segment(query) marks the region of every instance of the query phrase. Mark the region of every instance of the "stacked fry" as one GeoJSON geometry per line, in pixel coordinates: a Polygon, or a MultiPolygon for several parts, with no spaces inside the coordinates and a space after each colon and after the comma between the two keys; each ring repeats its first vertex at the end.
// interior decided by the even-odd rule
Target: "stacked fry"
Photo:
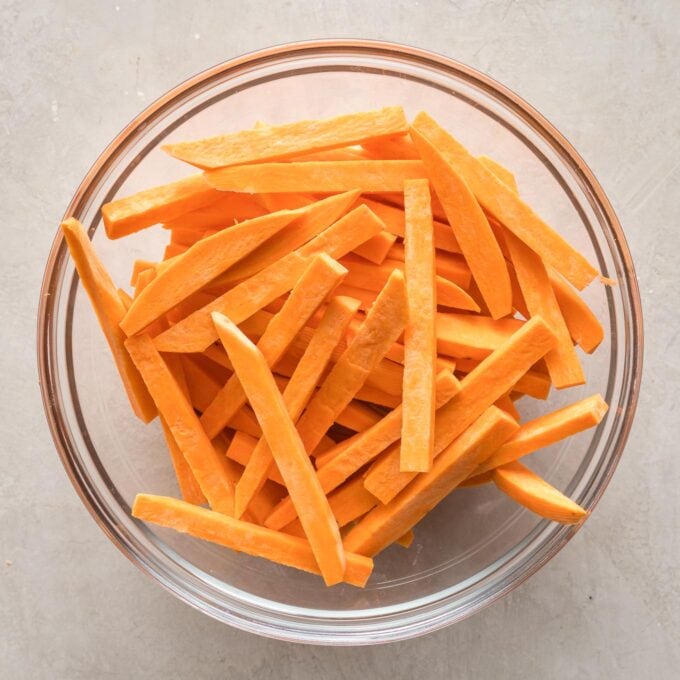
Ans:
{"type": "Polygon", "coordinates": [[[79,275],[108,342],[135,415],[147,424],[158,415],[182,499],[140,494],[133,505],[134,517],[322,576],[326,584],[365,585],[373,568],[373,557],[395,542],[410,546],[413,527],[455,488],[493,482],[501,492],[543,517],[570,524],[582,521],[587,512],[518,461],[524,456],[599,423],[608,407],[598,394],[523,423],[515,405],[523,397],[545,400],[552,385],[561,390],[586,382],[577,351],[593,352],[603,339],[603,328],[579,294],[599,273],[520,198],[513,174],[489,158],[474,156],[425,112],[409,123],[399,106],[327,119],[269,126],[164,147],[169,154],[200,169],[182,180],[120,199],[101,207],[107,235],[114,240],[160,223],[171,238],[161,261],[135,261],[132,267],[133,296],[116,287],[97,257],[84,229],[74,218],[61,225],[79,275]]]}

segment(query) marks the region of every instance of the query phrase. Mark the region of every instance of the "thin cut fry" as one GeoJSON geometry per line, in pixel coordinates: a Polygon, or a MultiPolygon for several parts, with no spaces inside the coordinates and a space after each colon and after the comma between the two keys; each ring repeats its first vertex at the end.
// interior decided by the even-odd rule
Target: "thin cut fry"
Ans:
{"type": "Polygon", "coordinates": [[[211,312],[219,312],[225,314],[236,323],[240,323],[271,302],[291,289],[306,267],[308,258],[318,253],[326,252],[330,257],[339,258],[384,228],[384,224],[364,206],[359,206],[300,248],[262,270],[242,283],[236,286],[210,304],[198,310],[154,339],[155,344],[160,351],[177,352],[202,352],[217,339],[217,333],[211,323],[211,312]]]}
{"type": "Polygon", "coordinates": [[[375,555],[395,541],[418,522],[465,479],[471,470],[501,445],[518,427],[517,423],[509,416],[495,407],[490,407],[450,444],[435,461],[431,470],[419,476],[387,505],[379,505],[349,531],[344,540],[346,549],[370,556],[375,555]]]}
{"type": "Polygon", "coordinates": [[[541,416],[522,425],[519,431],[471,474],[476,476],[497,467],[517,460],[522,457],[596,425],[601,421],[607,411],[608,407],[600,395],[597,394],[569,405],[563,408],[541,416]]]}
{"type": "Polygon", "coordinates": [[[89,298],[110,349],[133,411],[137,417],[146,423],[151,421],[158,412],[142,378],[124,346],[125,335],[118,326],[126,312],[116,288],[95,252],[85,230],[79,222],[72,217],[62,223],[61,227],[82,284],[89,298]]]}
{"type": "Polygon", "coordinates": [[[408,125],[401,107],[395,106],[372,111],[340,116],[328,119],[303,121],[281,125],[256,128],[196,141],[167,145],[162,148],[175,157],[202,168],[217,168],[240,164],[287,158],[308,153],[354,145],[388,136],[407,133],[408,125]]]}
{"type": "Polygon", "coordinates": [[[359,189],[363,192],[393,192],[401,189],[405,180],[425,177],[424,169],[421,161],[382,161],[360,160],[358,161],[320,161],[258,164],[228,167],[209,171],[206,175],[206,180],[213,188],[223,191],[236,191],[250,194],[272,192],[298,192],[309,191],[317,193],[332,193],[359,189]]]}
{"type": "MultiPolygon", "coordinates": [[[[438,411],[436,416],[434,454],[435,458],[456,437],[500,397],[513,388],[518,379],[539,359],[543,357],[555,344],[555,336],[540,317],[534,317],[520,328],[503,344],[462,380],[460,392],[438,411]]],[[[397,452],[381,458],[374,464],[364,481],[366,488],[383,503],[389,503],[413,478],[415,473],[400,472],[399,456],[397,452]]]]}
{"type": "Polygon", "coordinates": [[[552,266],[580,290],[589,284],[598,274],[597,270],[589,264],[585,257],[571,246],[509,188],[425,113],[421,111],[412,126],[435,145],[466,182],[484,209],[537,253],[546,264],[552,266]]]}
{"type": "Polygon", "coordinates": [[[328,376],[300,419],[298,429],[306,450],[311,453],[337,417],[350,402],[371,371],[383,357],[389,347],[403,331],[407,316],[405,284],[402,273],[396,271],[391,275],[356,335],[331,370],[328,376]]]}
{"type": "MultiPolygon", "coordinates": [[[[336,447],[339,452],[324,454],[323,461],[316,459],[319,466],[318,477],[324,491],[328,493],[334,490],[388,446],[397,440],[401,432],[402,408],[398,407],[372,428],[353,438],[346,444],[341,444],[336,447]]],[[[284,498],[266,520],[266,525],[275,528],[282,528],[294,520],[295,510],[290,498],[284,498]]],[[[451,374],[442,372],[437,378],[436,406],[440,407],[459,391],[461,385],[451,374]]],[[[398,443],[393,451],[399,456],[398,443]]]]}
{"type": "Polygon", "coordinates": [[[293,220],[297,215],[290,211],[283,211],[254,219],[215,234],[196,243],[171,265],[153,279],[136,299],[121,323],[121,327],[129,336],[137,333],[153,321],[247,255],[293,220]]]}
{"type": "MultiPolygon", "coordinates": [[[[245,522],[171,498],[138,493],[131,513],[138,519],[156,524],[242,552],[313,573],[319,573],[315,555],[309,543],[304,539],[267,529],[258,525],[245,522]]],[[[347,567],[341,579],[353,585],[363,587],[371,574],[372,559],[346,552],[347,567]]]]}
{"type": "Polygon", "coordinates": [[[218,454],[203,430],[193,409],[149,337],[145,335],[128,338],[125,342],[125,346],[145,382],[161,416],[163,417],[210,505],[215,511],[231,515],[233,511],[233,489],[226,469],[225,458],[218,454]]]}
{"type": "Polygon", "coordinates": [[[495,469],[493,475],[493,480],[497,487],[518,503],[541,516],[554,521],[569,524],[576,524],[584,520],[589,515],[582,507],[564,495],[542,478],[519,462],[512,462],[495,469]]]}
{"type": "Polygon", "coordinates": [[[424,472],[431,468],[434,436],[435,403],[436,321],[435,264],[429,184],[427,180],[414,180],[404,184],[404,196],[406,220],[405,263],[409,315],[404,335],[405,356],[403,378],[403,407],[400,464],[402,470],[424,472]]]}
{"type": "Polygon", "coordinates": [[[444,150],[436,147],[433,142],[415,125],[411,130],[411,136],[424,162],[428,176],[444,208],[449,222],[486,304],[493,318],[498,319],[512,312],[512,295],[506,262],[492,230],[482,210],[464,179],[460,176],[447,157],[444,150]]]}
{"type": "Polygon", "coordinates": [[[208,184],[204,175],[199,173],[169,184],[152,188],[138,193],[103,205],[101,210],[107,235],[111,239],[117,239],[161,222],[166,222],[194,209],[207,205],[220,197],[220,193],[208,184]]]}
{"type": "Polygon", "coordinates": [[[342,581],[346,563],[338,527],[301,439],[287,411],[285,404],[263,355],[231,321],[223,315],[215,313],[213,317],[221,341],[227,352],[257,418],[295,506],[317,562],[327,585],[331,585],[342,581]]]}
{"type": "MultiPolygon", "coordinates": [[[[273,317],[257,345],[265,360],[270,367],[276,364],[297,334],[346,273],[345,269],[334,260],[322,253],[312,258],[308,266],[293,289],[289,297],[279,313],[273,317]]],[[[201,423],[209,437],[213,438],[223,429],[246,402],[246,394],[236,374],[232,375],[213,401],[201,416],[201,423]]]]}
{"type": "MultiPolygon", "coordinates": [[[[333,348],[337,345],[356,309],[356,305],[344,298],[335,297],[329,304],[323,318],[283,392],[284,403],[292,420],[296,422],[308,402],[321,375],[330,360],[333,348]]],[[[236,487],[235,498],[235,517],[240,517],[261,488],[273,463],[272,455],[266,440],[262,437],[255,447],[242,476],[236,487]]]]}

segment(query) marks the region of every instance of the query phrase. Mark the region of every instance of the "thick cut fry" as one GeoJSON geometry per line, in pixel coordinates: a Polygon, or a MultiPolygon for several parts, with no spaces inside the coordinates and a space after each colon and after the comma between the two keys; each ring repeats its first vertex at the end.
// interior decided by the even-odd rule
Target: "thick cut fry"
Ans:
{"type": "Polygon", "coordinates": [[[217,199],[207,205],[182,214],[171,220],[166,220],[162,227],[170,230],[183,229],[188,231],[201,232],[213,229],[220,229],[230,227],[237,223],[259,217],[269,212],[274,212],[278,209],[265,209],[261,204],[258,198],[239,193],[219,192],[217,199]]]}
{"type": "MultiPolygon", "coordinates": [[[[239,520],[172,498],[142,494],[138,494],[131,512],[135,518],[179,531],[232,549],[316,574],[320,573],[312,547],[305,539],[270,530],[260,526],[239,520]]],[[[363,588],[372,571],[372,559],[348,553],[346,569],[340,580],[363,588]]]]}
{"type": "MultiPolygon", "coordinates": [[[[388,231],[397,236],[403,238],[405,234],[405,217],[403,209],[371,198],[363,197],[360,201],[371,209],[385,224],[388,231]]],[[[433,223],[433,231],[435,247],[446,252],[456,253],[460,253],[461,249],[449,225],[435,220],[433,223]]]]}
{"type": "Polygon", "coordinates": [[[169,243],[166,247],[163,254],[163,258],[162,258],[164,262],[174,259],[181,255],[188,250],[188,247],[186,246],[174,243],[169,243]]]}
{"type": "Polygon", "coordinates": [[[507,463],[513,462],[524,456],[596,425],[601,421],[607,411],[608,407],[600,395],[596,394],[553,412],[541,416],[522,425],[519,431],[473,472],[475,476],[507,463]]]}
{"type": "Polygon", "coordinates": [[[309,542],[326,584],[331,585],[342,581],[346,564],[338,527],[301,439],[290,417],[264,356],[230,320],[216,312],[213,317],[222,343],[232,363],[261,427],[296,509],[309,542]]]}
{"type": "MultiPolygon", "coordinates": [[[[382,289],[391,272],[395,270],[404,271],[405,265],[402,261],[386,259],[379,265],[370,264],[361,258],[351,254],[342,258],[341,263],[347,267],[349,272],[345,282],[349,285],[376,291],[382,289]]],[[[451,281],[437,275],[435,278],[437,303],[441,305],[471,311],[479,311],[479,307],[467,292],[451,281]]]]}
{"type": "Polygon", "coordinates": [[[556,335],[558,341],[553,349],[545,355],[545,360],[551,380],[557,389],[583,384],[586,379],[571,339],[570,335],[555,295],[545,266],[541,258],[513,234],[507,231],[505,238],[518,279],[524,300],[530,315],[542,317],[556,335]]]}
{"type": "Polygon", "coordinates": [[[493,473],[493,480],[497,487],[515,501],[537,514],[551,520],[567,524],[576,524],[582,521],[588,516],[588,512],[528,468],[518,462],[512,462],[495,469],[493,473]]]}
{"type": "Polygon", "coordinates": [[[435,369],[437,352],[435,319],[437,302],[435,288],[435,264],[429,184],[427,180],[413,180],[404,184],[404,196],[406,220],[405,255],[405,268],[408,302],[408,321],[404,335],[405,355],[403,377],[403,407],[400,464],[402,470],[424,472],[431,468],[434,437],[435,400],[435,369]]]}
{"type": "Polygon", "coordinates": [[[487,316],[447,313],[438,313],[436,318],[437,336],[437,348],[439,352],[457,358],[464,358],[483,359],[500,346],[525,323],[518,319],[511,318],[495,320],[487,316]]]}
{"type": "MultiPolygon", "coordinates": [[[[530,396],[536,399],[543,400],[547,399],[550,391],[551,385],[550,379],[548,375],[537,370],[534,367],[526,372],[517,382],[513,388],[513,392],[530,396]]],[[[481,363],[479,360],[465,359],[457,359],[456,364],[456,370],[463,374],[469,373],[481,363]]]]}
{"type": "Polygon", "coordinates": [[[325,433],[349,403],[366,380],[367,376],[383,357],[389,347],[402,333],[407,316],[405,282],[402,273],[396,270],[390,277],[354,338],[333,367],[319,390],[300,419],[298,425],[299,432],[306,450],[312,453],[325,433]]]}
{"type": "Polygon", "coordinates": [[[295,219],[296,213],[289,211],[282,211],[251,220],[198,241],[179,258],[153,279],[136,299],[120,325],[129,336],[136,333],[236,263],[295,219]]]}
{"type": "Polygon", "coordinates": [[[266,242],[228,270],[214,282],[218,285],[235,282],[250,277],[303,245],[341,218],[356,201],[359,195],[358,190],[331,196],[316,202],[312,201],[297,208],[299,216],[276,235],[276,238],[266,242]]]}
{"type": "Polygon", "coordinates": [[[597,270],[576,250],[545,222],[509,188],[425,113],[420,112],[411,126],[430,141],[465,181],[484,209],[537,253],[546,264],[552,266],[580,290],[590,283],[598,274],[597,270]]]}
{"type": "MultiPolygon", "coordinates": [[[[285,352],[294,338],[321,304],[325,300],[345,274],[346,270],[333,259],[324,254],[319,254],[312,259],[279,313],[273,317],[257,345],[269,367],[274,366],[285,352]]],[[[225,427],[246,402],[246,395],[237,375],[232,375],[201,417],[201,423],[209,437],[213,438],[225,427]]]]}
{"type": "MultiPolygon", "coordinates": [[[[447,279],[464,289],[469,288],[471,281],[471,272],[463,257],[458,255],[439,250],[435,252],[435,270],[438,275],[447,279]]],[[[403,243],[395,243],[390,250],[388,254],[389,259],[403,262],[405,259],[405,251],[403,243]]]]}
{"type": "Polygon", "coordinates": [[[223,191],[236,191],[253,194],[271,192],[297,192],[310,191],[318,193],[332,193],[359,189],[363,192],[393,192],[401,189],[405,180],[424,177],[425,173],[421,161],[382,161],[361,160],[357,161],[322,161],[275,163],[267,163],[229,167],[209,171],[206,175],[207,182],[216,189],[223,191]]]}
{"type": "Polygon", "coordinates": [[[220,197],[220,192],[209,185],[203,174],[195,174],[169,184],[148,189],[138,193],[103,205],[101,210],[107,235],[111,239],[117,239],[161,222],[166,222],[194,209],[207,205],[220,197]]]}
{"type": "Polygon", "coordinates": [[[161,416],[163,417],[211,507],[219,513],[233,514],[233,488],[226,470],[225,458],[218,454],[203,430],[190,404],[165,363],[148,336],[142,335],[126,339],[125,345],[131,357],[142,376],[161,416]]]}
{"type": "Polygon", "coordinates": [[[349,531],[344,540],[346,549],[367,555],[373,556],[391,544],[417,523],[460,484],[476,466],[494,451],[517,430],[518,425],[511,417],[494,407],[490,407],[451,443],[435,461],[430,471],[420,475],[387,505],[379,505],[349,531]]]}
{"type": "MultiPolygon", "coordinates": [[[[387,446],[392,445],[394,453],[399,457],[399,443],[394,444],[401,432],[402,414],[402,407],[398,407],[372,428],[338,445],[333,453],[324,454],[323,460],[317,459],[319,468],[317,473],[324,492],[328,493],[335,489],[376,456],[387,446]]],[[[442,372],[437,376],[436,406],[441,407],[460,390],[460,384],[450,373],[442,372]]],[[[266,520],[266,525],[275,528],[282,528],[294,520],[295,510],[290,498],[284,498],[266,520]]]]}
{"type": "Polygon", "coordinates": [[[354,253],[375,264],[381,264],[385,259],[389,251],[394,246],[397,236],[386,230],[384,230],[354,249],[354,253]]]}
{"type": "Polygon", "coordinates": [[[125,335],[119,327],[120,322],[126,313],[126,309],[112,281],[95,252],[85,230],[79,222],[72,217],[62,223],[61,228],[82,284],[89,298],[110,349],[131,406],[136,416],[146,423],[151,421],[158,412],[142,378],[124,346],[125,335]]]}
{"type": "MultiPolygon", "coordinates": [[[[317,383],[330,360],[333,349],[339,342],[356,310],[356,305],[345,298],[336,297],[328,305],[325,314],[283,392],[283,398],[290,417],[296,422],[313,393],[317,383]]],[[[242,476],[236,487],[235,496],[235,517],[240,517],[247,508],[250,502],[258,493],[266,478],[273,461],[270,449],[265,439],[261,438],[255,447],[242,476]]]]}
{"type": "Polygon", "coordinates": [[[512,313],[512,294],[506,262],[492,230],[483,212],[469,187],[449,161],[443,150],[438,149],[418,128],[412,128],[411,135],[425,165],[428,176],[434,187],[446,213],[448,220],[469,266],[473,277],[493,318],[497,319],[512,313]]]}
{"type": "Polygon", "coordinates": [[[174,352],[202,352],[217,339],[217,333],[211,323],[211,312],[219,312],[225,314],[236,323],[240,323],[268,304],[290,290],[306,268],[308,258],[325,251],[330,257],[339,258],[384,228],[384,224],[365,206],[359,206],[300,248],[236,286],[210,304],[198,310],[154,339],[159,350],[174,352]]]}
{"type": "Polygon", "coordinates": [[[195,141],[167,145],[162,148],[176,158],[202,168],[216,168],[268,160],[278,160],[308,153],[354,145],[389,136],[404,134],[408,131],[408,125],[402,107],[395,106],[373,111],[350,114],[327,119],[303,121],[274,126],[256,128],[195,141]]]}
{"type": "MultiPolygon", "coordinates": [[[[501,396],[512,389],[518,379],[553,347],[556,341],[555,336],[540,317],[534,317],[519,329],[502,345],[461,381],[461,390],[436,413],[434,458],[501,396]]],[[[415,473],[400,472],[399,453],[395,452],[380,458],[373,466],[364,481],[366,488],[383,503],[389,503],[413,478],[415,473]]]]}
{"type": "Polygon", "coordinates": [[[554,293],[572,339],[576,343],[587,353],[593,353],[604,338],[604,330],[600,322],[582,298],[562,276],[549,268],[548,273],[554,293]]]}

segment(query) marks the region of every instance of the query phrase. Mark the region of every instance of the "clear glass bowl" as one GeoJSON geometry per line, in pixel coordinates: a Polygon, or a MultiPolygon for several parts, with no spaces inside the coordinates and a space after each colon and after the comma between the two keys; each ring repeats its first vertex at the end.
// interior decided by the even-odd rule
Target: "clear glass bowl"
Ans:
{"type": "MultiPolygon", "coordinates": [[[[600,391],[611,407],[599,428],[572,438],[532,457],[532,467],[591,511],[607,485],[621,455],[633,419],[641,373],[642,337],[640,300],[631,257],[617,219],[599,184],[578,154],[550,124],[513,92],[465,65],[422,50],[386,43],[341,40],[292,44],[260,51],[217,66],[176,87],[133,120],[101,155],[83,181],[66,212],[84,222],[114,279],[125,285],[134,258],[160,257],[165,235],[155,228],[116,242],[106,241],[99,206],[117,197],[185,175],[189,169],[160,151],[160,144],[249,127],[259,120],[274,123],[402,104],[410,116],[424,108],[477,153],[487,153],[513,170],[528,201],[608,276],[619,279],[615,288],[593,283],[584,294],[606,327],[606,340],[593,356],[583,356],[589,385],[553,395],[547,403],[521,404],[528,416],[600,391]]],[[[62,462],[84,503],[106,534],[133,562],[179,598],[211,616],[245,630],[281,639],[327,644],[365,644],[410,638],[458,621],[512,590],[547,562],[574,534],[576,529],[541,520],[489,486],[456,491],[416,528],[416,542],[408,551],[396,545],[377,558],[374,573],[364,590],[342,585],[327,590],[320,579],[133,520],[129,511],[136,492],[178,493],[157,424],[147,428],[132,416],[103,338],[74,270],[61,235],[57,235],[47,262],[39,312],[38,345],[41,386],[47,418],[62,462]]]]}

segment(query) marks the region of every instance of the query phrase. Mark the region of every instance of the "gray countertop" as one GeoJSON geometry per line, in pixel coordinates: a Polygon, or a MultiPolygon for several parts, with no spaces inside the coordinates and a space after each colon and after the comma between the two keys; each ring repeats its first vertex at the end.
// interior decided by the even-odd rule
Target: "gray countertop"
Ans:
{"type": "Polygon", "coordinates": [[[0,0],[0,135],[2,228],[0,306],[3,445],[0,450],[0,678],[299,678],[601,678],[676,677],[680,666],[680,410],[679,222],[680,135],[680,4],[673,0],[580,2],[427,0],[275,2],[151,2],[67,0],[29,3],[0,0]],[[262,46],[314,37],[358,37],[388,39],[431,49],[468,63],[502,81],[538,108],[579,150],[602,183],[622,221],[636,261],[645,310],[646,337],[645,376],[637,419],[623,460],[597,511],[567,548],[519,589],[473,618],[421,639],[375,648],[320,648],[269,641],[228,628],[184,606],[135,569],[102,534],[80,503],[58,461],[43,416],[37,384],[34,341],[37,300],[43,265],[63,209],[94,158],[133,115],[176,83],[208,66],[262,46]]]}

